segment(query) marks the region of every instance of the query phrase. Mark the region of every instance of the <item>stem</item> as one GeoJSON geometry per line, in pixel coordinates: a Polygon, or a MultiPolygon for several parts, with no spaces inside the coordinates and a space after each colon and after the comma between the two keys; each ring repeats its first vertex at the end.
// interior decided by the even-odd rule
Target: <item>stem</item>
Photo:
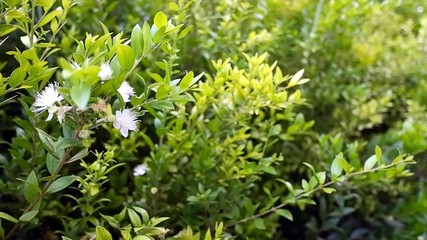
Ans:
{"type": "MultiPolygon", "coordinates": [[[[42,190],[34,201],[25,209],[23,214],[33,210],[37,205],[45,196],[47,193],[47,191],[51,185],[56,179],[50,179],[45,185],[42,190]]],[[[62,168],[68,161],[71,157],[72,148],[68,148],[64,153],[58,167],[54,173],[51,175],[54,176],[58,175],[62,168]]],[[[11,238],[18,228],[21,222],[17,222],[8,233],[5,239],[6,240],[10,239],[11,238]]],[[[73,138],[77,138],[78,133],[82,126],[82,125],[79,120],[78,123],[78,129],[74,132],[73,137],[73,138]]],[[[79,119],[77,111],[74,108],[75,119],[79,119]]]]}
{"type": "Polygon", "coordinates": [[[310,33],[311,36],[315,34],[318,24],[318,23],[320,16],[322,8],[322,7],[324,0],[319,0],[318,4],[316,8],[315,16],[313,21],[313,25],[311,30],[310,33]]]}
{"type": "Polygon", "coordinates": [[[34,23],[36,18],[35,15],[35,1],[31,1],[31,15],[32,19],[31,24],[29,40],[30,40],[30,47],[32,47],[34,43],[33,40],[35,30],[34,28],[35,24],[34,23]]]}
{"type": "MultiPolygon", "coordinates": [[[[44,198],[47,193],[47,191],[51,185],[56,179],[52,179],[47,182],[42,190],[34,201],[25,209],[23,214],[24,214],[33,210],[40,201],[44,198]]],[[[57,169],[53,174],[53,176],[58,175],[63,166],[66,164],[70,157],[70,154],[72,149],[70,148],[68,149],[67,149],[63,156],[57,169]]],[[[5,238],[5,240],[11,239],[11,238],[14,234],[18,228],[21,222],[17,222],[9,232],[5,238]]]]}
{"type": "MultiPolygon", "coordinates": [[[[31,161],[32,163],[36,157],[37,143],[37,141],[33,141],[31,153],[32,156],[31,161]]],[[[33,136],[33,140],[37,139],[37,132],[34,128],[33,136]]],[[[36,115],[35,120],[34,126],[37,126],[38,121],[38,117],[36,115]]]]}
{"type": "MultiPolygon", "coordinates": [[[[240,220],[229,224],[225,226],[226,228],[234,226],[254,219],[260,217],[264,216],[275,211],[284,207],[290,203],[288,202],[284,202],[274,207],[273,207],[266,211],[240,220]]],[[[399,164],[402,164],[402,162],[398,162],[398,163],[391,164],[384,167],[379,167],[364,171],[357,172],[346,175],[346,180],[349,178],[359,175],[370,173],[382,170],[386,170],[390,168],[399,164]]],[[[308,196],[324,188],[336,183],[337,182],[331,181],[330,181],[311,190],[307,192],[302,193],[296,196],[295,197],[295,202],[300,199],[308,196]]]]}

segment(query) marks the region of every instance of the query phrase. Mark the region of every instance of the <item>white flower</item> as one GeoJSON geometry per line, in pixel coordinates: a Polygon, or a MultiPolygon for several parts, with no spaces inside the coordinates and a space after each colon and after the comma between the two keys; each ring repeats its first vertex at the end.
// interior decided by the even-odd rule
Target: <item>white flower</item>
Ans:
{"type": "Polygon", "coordinates": [[[48,110],[49,114],[48,119],[47,117],[46,121],[50,121],[52,119],[53,115],[58,109],[58,107],[54,103],[59,102],[64,99],[63,98],[59,93],[57,90],[58,85],[56,84],[50,83],[42,92],[37,94],[36,99],[34,103],[31,108],[34,113],[39,114],[47,110],[48,110]]]}
{"type": "Polygon", "coordinates": [[[135,95],[135,93],[133,87],[126,81],[124,81],[119,88],[118,91],[122,97],[125,103],[130,101],[130,97],[135,95]]]}
{"type": "Polygon", "coordinates": [[[53,117],[53,115],[57,112],[58,108],[56,105],[52,105],[52,106],[48,108],[48,112],[49,114],[46,120],[46,121],[50,121],[53,117]]]}
{"type": "Polygon", "coordinates": [[[148,171],[148,167],[144,164],[140,164],[136,166],[133,171],[133,175],[136,176],[141,176],[146,175],[144,174],[148,171]]]}
{"type": "MultiPolygon", "coordinates": [[[[31,48],[32,46],[30,41],[30,37],[26,35],[27,36],[24,36],[20,37],[21,42],[28,48],[31,48]]],[[[36,36],[34,35],[33,34],[33,39],[32,43],[34,46],[37,41],[38,40],[36,36]]]]}
{"type": "Polygon", "coordinates": [[[57,108],[57,116],[58,122],[62,124],[64,119],[65,119],[65,113],[71,110],[73,108],[70,106],[61,106],[57,108]]]}
{"type": "Polygon", "coordinates": [[[114,128],[119,129],[121,133],[124,137],[128,137],[128,131],[131,130],[136,130],[137,128],[136,124],[138,121],[136,118],[136,113],[129,109],[125,109],[122,111],[116,111],[115,119],[114,124],[113,123],[114,128]]]}
{"type": "Polygon", "coordinates": [[[101,78],[101,81],[105,81],[111,79],[112,77],[113,72],[109,64],[107,63],[103,63],[102,65],[101,63],[100,71],[99,71],[97,76],[101,78]]]}

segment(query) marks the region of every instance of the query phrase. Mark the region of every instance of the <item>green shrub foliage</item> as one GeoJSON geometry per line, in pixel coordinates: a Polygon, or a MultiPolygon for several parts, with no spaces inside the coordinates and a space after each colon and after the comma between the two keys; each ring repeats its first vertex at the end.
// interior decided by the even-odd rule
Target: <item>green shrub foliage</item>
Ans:
{"type": "Polygon", "coordinates": [[[2,0],[0,4],[0,119],[0,239],[122,239],[129,240],[172,239],[191,240],[230,239],[413,239],[427,237],[426,224],[425,156],[427,148],[426,82],[427,54],[427,4],[416,0],[401,1],[351,0],[286,1],[280,0],[181,0],[173,1],[61,0],[2,0]],[[416,168],[409,166],[417,161],[416,168]]]}

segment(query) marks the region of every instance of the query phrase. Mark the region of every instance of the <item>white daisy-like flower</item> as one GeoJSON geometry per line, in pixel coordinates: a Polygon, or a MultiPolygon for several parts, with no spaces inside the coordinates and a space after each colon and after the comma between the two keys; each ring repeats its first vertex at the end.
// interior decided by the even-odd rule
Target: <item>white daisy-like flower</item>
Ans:
{"type": "Polygon", "coordinates": [[[128,131],[131,130],[136,130],[137,128],[136,124],[138,121],[136,117],[136,113],[129,109],[125,109],[122,111],[116,111],[115,118],[115,120],[113,124],[114,128],[119,129],[121,133],[124,137],[128,137],[128,131]]]}
{"type": "Polygon", "coordinates": [[[113,72],[109,64],[107,63],[102,63],[100,67],[100,71],[99,71],[97,76],[101,78],[101,81],[105,81],[111,79],[112,77],[113,72]]]}
{"type": "Polygon", "coordinates": [[[49,114],[48,119],[47,117],[46,121],[50,121],[52,119],[53,115],[58,109],[58,107],[54,104],[63,100],[63,98],[59,93],[57,90],[58,85],[56,84],[50,83],[42,92],[37,94],[36,99],[34,103],[31,108],[34,113],[39,114],[47,110],[48,110],[49,114]]]}
{"type": "Polygon", "coordinates": [[[135,93],[133,87],[126,81],[124,81],[119,88],[118,91],[122,97],[125,103],[126,102],[130,102],[130,97],[135,95],[135,93]]]}
{"type": "Polygon", "coordinates": [[[62,124],[65,118],[65,113],[71,110],[73,108],[70,106],[61,106],[57,108],[57,116],[58,122],[62,124]]]}
{"type": "Polygon", "coordinates": [[[148,170],[148,167],[144,164],[140,164],[136,166],[133,170],[133,175],[136,176],[141,176],[145,175],[148,170]]]}

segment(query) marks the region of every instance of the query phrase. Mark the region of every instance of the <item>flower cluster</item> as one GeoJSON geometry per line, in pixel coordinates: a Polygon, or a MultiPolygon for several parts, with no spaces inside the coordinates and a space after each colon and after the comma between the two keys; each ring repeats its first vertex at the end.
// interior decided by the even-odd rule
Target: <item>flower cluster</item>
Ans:
{"type": "MultiPolygon", "coordinates": [[[[31,108],[34,113],[40,114],[46,111],[49,113],[46,121],[50,121],[56,115],[59,123],[63,124],[67,112],[73,109],[74,107],[63,104],[64,97],[60,93],[58,90],[58,83],[50,83],[46,88],[36,95],[35,101],[31,108]]],[[[124,137],[128,137],[130,131],[136,130],[138,121],[137,118],[137,113],[130,109],[117,110],[114,116],[112,113],[110,104],[109,106],[104,99],[98,99],[97,103],[91,104],[91,108],[97,115],[102,114],[104,120],[100,121],[109,122],[113,122],[114,128],[118,129],[124,137]]],[[[125,103],[130,102],[130,98],[135,95],[134,88],[126,81],[124,81],[117,90],[121,97],[125,103]]],[[[97,75],[101,79],[101,84],[113,78],[113,71],[109,63],[101,63],[100,70],[97,75]]],[[[80,70],[82,67],[72,60],[71,65],[74,70],[80,70]]]]}
{"type": "Polygon", "coordinates": [[[62,106],[60,102],[64,99],[58,91],[58,84],[51,83],[40,93],[38,93],[35,101],[31,108],[34,113],[39,114],[47,110],[49,114],[46,121],[50,121],[53,117],[56,112],[58,120],[62,125],[65,117],[65,113],[73,108],[69,106],[62,106]]]}

